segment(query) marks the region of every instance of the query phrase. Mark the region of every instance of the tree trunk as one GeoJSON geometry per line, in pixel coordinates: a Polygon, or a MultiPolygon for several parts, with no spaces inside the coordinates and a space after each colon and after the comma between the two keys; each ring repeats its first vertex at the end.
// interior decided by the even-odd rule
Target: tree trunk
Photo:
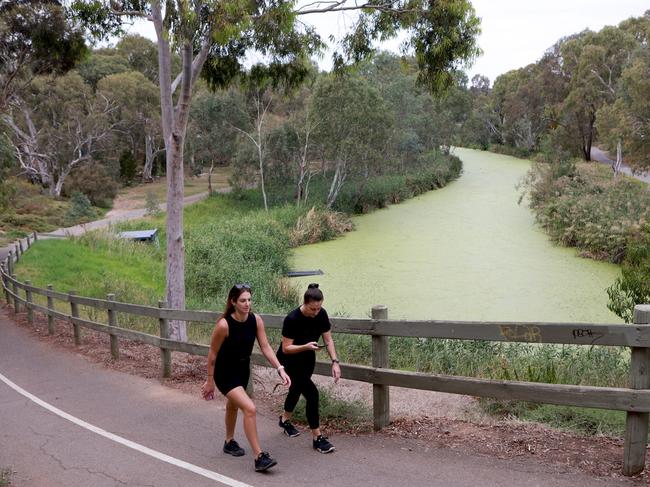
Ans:
{"type": "Polygon", "coordinates": [[[211,164],[208,173],[208,192],[210,196],[213,194],[212,181],[212,175],[214,167],[214,160],[211,160],[211,164]]]}
{"type": "Polygon", "coordinates": [[[617,142],[616,159],[613,164],[613,169],[615,178],[619,174],[622,163],[622,145],[621,140],[618,140],[617,142]]]}
{"type": "Polygon", "coordinates": [[[342,187],[346,177],[346,160],[338,160],[334,176],[328,194],[326,205],[327,209],[331,209],[337,198],[341,188],[342,187]]]}
{"type": "Polygon", "coordinates": [[[153,146],[153,141],[151,135],[147,134],[145,136],[145,162],[143,170],[142,181],[145,182],[152,182],[152,172],[155,153],[153,146]]]}
{"type": "MultiPolygon", "coordinates": [[[[264,206],[265,211],[268,211],[267,194],[266,196],[265,185],[264,164],[263,155],[262,142],[260,139],[257,147],[258,149],[260,180],[264,206]]],[[[260,136],[261,139],[261,133],[260,136]]]]}
{"type": "MultiPolygon", "coordinates": [[[[185,309],[184,252],[183,227],[183,217],[182,208],[184,191],[183,180],[183,136],[178,131],[178,115],[173,108],[171,72],[171,54],[169,37],[164,29],[160,2],[156,1],[152,3],[152,18],[156,31],[158,44],[159,78],[161,101],[161,116],[166,155],[167,187],[167,255],[166,278],[166,295],[167,303],[170,308],[185,309]]],[[[185,323],[171,320],[169,324],[170,328],[170,338],[177,340],[186,340],[187,335],[185,323]]],[[[183,70],[185,75],[187,69],[185,57],[183,57],[183,70]]]]}
{"type": "MultiPolygon", "coordinates": [[[[167,152],[167,255],[167,270],[166,274],[167,282],[166,294],[168,306],[175,309],[185,309],[185,288],[184,271],[185,267],[184,254],[183,219],[184,180],[183,161],[183,137],[175,132],[171,141],[171,146],[167,152]]],[[[185,322],[170,319],[170,337],[176,340],[187,341],[187,334],[185,322]]]]}

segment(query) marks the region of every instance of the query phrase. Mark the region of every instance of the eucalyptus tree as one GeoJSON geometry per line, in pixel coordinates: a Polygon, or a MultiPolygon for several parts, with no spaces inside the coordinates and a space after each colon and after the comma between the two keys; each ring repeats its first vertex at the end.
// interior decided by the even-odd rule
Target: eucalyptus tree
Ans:
{"type": "Polygon", "coordinates": [[[191,113],[188,128],[188,137],[186,147],[186,156],[196,164],[202,167],[208,166],[209,188],[211,188],[211,176],[215,165],[227,165],[234,160],[238,149],[239,137],[233,126],[244,126],[246,121],[245,116],[245,100],[240,90],[233,87],[223,90],[210,90],[205,83],[200,83],[192,100],[191,113]]]}
{"type": "Polygon", "coordinates": [[[567,41],[562,47],[563,69],[569,77],[568,93],[560,108],[560,124],[573,141],[572,147],[579,148],[579,152],[586,161],[591,160],[591,148],[595,139],[596,112],[605,105],[614,101],[616,96],[616,85],[635,45],[634,37],[615,27],[606,27],[597,33],[587,31],[567,41]]]}
{"type": "Polygon", "coordinates": [[[27,85],[34,76],[52,73],[63,73],[73,68],[76,62],[86,54],[83,30],[73,22],[67,9],[58,2],[37,0],[3,0],[0,4],[0,112],[4,111],[13,98],[14,93],[27,85]]]}
{"type": "Polygon", "coordinates": [[[650,56],[646,51],[639,53],[629,66],[624,69],[619,84],[617,99],[612,103],[601,108],[597,113],[597,126],[601,140],[609,150],[616,150],[618,165],[624,157],[626,162],[634,171],[650,171],[650,56]]]}
{"type": "Polygon", "coordinates": [[[128,60],[113,48],[102,48],[91,52],[76,68],[77,71],[88,85],[95,89],[100,80],[108,76],[131,71],[128,60]]]}
{"type": "Polygon", "coordinates": [[[116,106],[112,116],[115,123],[115,136],[118,140],[117,146],[125,146],[118,141],[127,139],[127,148],[136,156],[143,155],[142,179],[146,182],[151,180],[154,158],[162,145],[162,140],[160,127],[159,92],[156,86],[139,71],[130,71],[122,73],[110,75],[101,79],[96,87],[100,96],[104,97],[116,106]]]}
{"type": "Polygon", "coordinates": [[[643,171],[650,170],[650,95],[650,55],[647,44],[650,40],[650,10],[640,17],[628,19],[620,24],[618,28],[626,35],[634,41],[634,48],[630,54],[629,61],[622,66],[622,72],[615,88],[616,99],[598,110],[596,124],[599,134],[599,139],[610,151],[616,151],[617,157],[614,169],[621,164],[623,158],[634,170],[643,171]]]}
{"type": "Polygon", "coordinates": [[[96,96],[77,73],[73,72],[57,77],[42,76],[34,79],[29,86],[29,91],[23,94],[19,103],[12,103],[12,110],[4,115],[3,119],[13,132],[13,139],[20,168],[31,179],[49,190],[51,196],[60,198],[64,182],[69,174],[82,164],[92,160],[102,148],[102,142],[110,136],[116,124],[111,124],[110,116],[117,106],[105,98],[96,96]]]}
{"type": "MultiPolygon", "coordinates": [[[[432,2],[424,0],[388,0],[377,3],[370,1],[353,2],[342,0],[312,2],[300,7],[295,1],[243,2],[236,0],[172,0],[165,2],[158,0],[77,0],[74,7],[94,32],[105,32],[120,26],[122,18],[143,18],[152,22],[157,36],[159,80],[163,134],[166,148],[168,192],[167,205],[167,300],[169,307],[185,308],[184,251],[182,203],[183,199],[183,161],[186,132],[193,89],[202,72],[213,86],[225,86],[241,74],[243,60],[254,50],[268,60],[268,71],[274,77],[298,81],[305,75],[304,60],[324,45],[315,30],[299,20],[303,15],[355,11],[358,15],[349,33],[344,36],[334,56],[334,64],[337,69],[372,54],[372,41],[394,37],[404,30],[408,33],[404,45],[415,52],[420,73],[419,81],[433,90],[443,89],[451,83],[452,73],[477,54],[476,37],[479,30],[479,22],[468,0],[448,0],[444,2],[432,2]],[[179,52],[182,70],[176,78],[172,78],[172,52],[179,52]]],[[[186,339],[184,324],[172,323],[173,338],[186,339]]]]}
{"type": "Polygon", "coordinates": [[[549,93],[544,80],[546,61],[543,59],[537,63],[515,70],[510,71],[498,77],[494,85],[494,97],[498,100],[498,104],[501,115],[500,122],[500,134],[506,144],[524,149],[529,152],[538,148],[540,139],[547,133],[550,123],[546,112],[548,105],[552,103],[552,97],[549,93]]]}
{"type": "Polygon", "coordinates": [[[157,83],[158,77],[158,63],[157,48],[155,43],[148,39],[139,35],[131,34],[122,37],[116,45],[115,49],[120,56],[126,60],[131,70],[141,72],[150,82],[157,83]]]}
{"type": "Polygon", "coordinates": [[[490,97],[491,91],[489,78],[483,75],[477,74],[472,77],[468,93],[471,106],[468,117],[464,124],[460,133],[461,137],[461,143],[465,145],[477,146],[485,150],[489,147],[492,139],[492,134],[490,128],[490,123],[492,120],[492,113],[490,107],[490,97]]]}
{"type": "Polygon", "coordinates": [[[338,76],[331,75],[323,78],[316,84],[312,100],[312,112],[317,126],[314,132],[314,142],[322,147],[322,151],[328,161],[334,166],[330,168],[331,178],[326,204],[329,209],[333,206],[344,184],[351,175],[357,177],[363,185],[371,175],[380,172],[380,166],[385,156],[385,149],[391,129],[388,111],[378,91],[367,81],[359,77],[350,75],[338,76]]]}

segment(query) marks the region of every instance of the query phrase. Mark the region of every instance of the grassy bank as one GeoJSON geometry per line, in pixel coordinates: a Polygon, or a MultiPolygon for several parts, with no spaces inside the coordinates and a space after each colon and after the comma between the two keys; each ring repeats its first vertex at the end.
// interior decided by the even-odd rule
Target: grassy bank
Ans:
{"type": "Polygon", "coordinates": [[[64,200],[57,200],[43,193],[40,187],[21,180],[13,179],[4,183],[5,188],[4,202],[0,201],[0,247],[4,246],[19,238],[23,237],[34,232],[48,232],[58,228],[85,222],[101,217],[107,210],[94,207],[90,209],[95,217],[77,217],[71,215],[72,205],[70,201],[64,200]]]}
{"type": "Polygon", "coordinates": [[[576,247],[582,256],[623,264],[623,276],[608,289],[610,300],[608,307],[627,322],[631,322],[634,305],[650,302],[650,213],[650,185],[622,175],[614,178],[609,168],[599,164],[579,164],[566,160],[557,160],[550,163],[538,163],[533,166],[526,179],[523,186],[537,220],[555,242],[565,246],[576,247]]]}

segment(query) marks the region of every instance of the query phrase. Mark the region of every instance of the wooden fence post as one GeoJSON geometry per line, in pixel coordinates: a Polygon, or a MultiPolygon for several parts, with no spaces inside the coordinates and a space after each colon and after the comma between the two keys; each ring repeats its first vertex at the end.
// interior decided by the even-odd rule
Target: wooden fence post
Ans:
{"type": "MultiPolygon", "coordinates": [[[[374,430],[379,430],[388,425],[390,421],[389,394],[389,385],[373,384],[373,418],[374,430]]],[[[389,350],[388,337],[384,336],[372,335],[372,366],[378,368],[389,368],[389,350]]],[[[383,305],[377,305],[372,307],[372,320],[383,320],[388,319],[388,308],[383,305]]]]}
{"type": "Polygon", "coordinates": [[[9,250],[8,258],[7,263],[8,263],[7,270],[8,275],[12,276],[14,274],[13,255],[13,250],[9,250]]]}
{"type": "Polygon", "coordinates": [[[30,240],[30,235],[27,235],[26,238],[26,248],[29,249],[31,245],[30,240]]]}
{"type": "MultiPolygon", "coordinates": [[[[107,296],[107,301],[109,301],[108,308],[108,325],[114,327],[118,326],[116,313],[112,306],[111,302],[115,300],[115,294],[109,293],[107,296]]],[[[115,334],[110,334],[110,343],[111,355],[113,359],[118,360],[119,358],[119,345],[118,338],[115,334]]]]}
{"type": "Polygon", "coordinates": [[[18,241],[18,246],[21,256],[24,252],[24,250],[23,246],[22,241],[20,238],[18,241]]]}
{"type": "Polygon", "coordinates": [[[6,262],[2,264],[3,275],[2,273],[2,282],[5,294],[5,297],[7,305],[11,304],[10,303],[10,295],[8,287],[8,282],[6,277],[8,273],[7,267],[6,263],[9,261],[4,261],[6,262]]]}
{"type": "MultiPolygon", "coordinates": [[[[649,413],[626,412],[626,425],[624,445],[623,474],[627,476],[638,474],[644,470],[648,432],[648,425],[649,413]]],[[[631,347],[630,376],[630,389],[650,389],[650,348],[631,347]]],[[[633,324],[650,324],[650,305],[635,305],[633,324]]]]}
{"type": "Polygon", "coordinates": [[[38,235],[36,231],[34,231],[33,236],[33,240],[35,243],[38,239],[38,235]]]}
{"type": "Polygon", "coordinates": [[[13,297],[14,303],[14,313],[16,314],[20,312],[20,306],[18,294],[18,288],[15,274],[11,276],[13,279],[13,289],[14,299],[13,297]]]}
{"type": "MultiPolygon", "coordinates": [[[[171,352],[169,349],[161,347],[162,376],[165,378],[171,377],[172,373],[172,369],[171,352]]],[[[160,317],[159,319],[160,337],[165,339],[169,339],[170,335],[169,324],[168,319],[160,317]]],[[[167,307],[167,302],[162,300],[158,301],[158,307],[161,309],[167,307]]]]}
{"type": "MultiPolygon", "coordinates": [[[[54,318],[51,313],[48,312],[47,318],[48,322],[48,334],[53,335],[55,330],[54,329],[54,318]]],[[[54,310],[54,305],[52,296],[48,295],[47,298],[47,306],[48,310],[54,310]]],[[[53,285],[48,283],[47,287],[48,291],[53,291],[53,285]]]]}
{"type": "MultiPolygon", "coordinates": [[[[71,316],[78,319],[79,315],[78,304],[73,302],[72,303],[72,299],[76,294],[76,290],[72,290],[68,293],[70,300],[71,312],[71,316]]],[[[73,327],[74,343],[78,347],[81,343],[81,330],[78,324],[73,323],[73,327]]]]}
{"type": "MultiPolygon", "coordinates": [[[[26,301],[26,305],[25,305],[27,312],[27,320],[29,324],[33,324],[33,310],[30,305],[32,302],[32,291],[28,288],[25,289],[26,301]]],[[[27,280],[26,279],[25,283],[27,286],[31,286],[31,281],[27,280]]]]}

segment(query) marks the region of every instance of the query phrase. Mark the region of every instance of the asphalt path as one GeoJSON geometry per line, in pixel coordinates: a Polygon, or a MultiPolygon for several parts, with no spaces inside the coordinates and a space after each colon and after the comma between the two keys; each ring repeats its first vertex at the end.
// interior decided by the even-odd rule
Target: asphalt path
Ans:
{"type": "MultiPolygon", "coordinates": [[[[610,158],[608,153],[596,147],[591,147],[591,159],[601,163],[606,164],[611,166],[615,161],[611,158],[610,158]]],[[[623,163],[621,166],[621,172],[627,175],[650,184],[650,173],[640,174],[634,174],[629,166],[628,166],[623,163]]]]}
{"type": "MultiPolygon", "coordinates": [[[[312,450],[308,430],[295,439],[283,436],[273,412],[258,411],[258,427],[262,444],[278,461],[278,465],[265,474],[254,473],[251,453],[235,459],[222,453],[224,404],[223,399],[207,402],[194,395],[166,387],[159,382],[110,370],[40,340],[12,321],[5,307],[0,312],[0,467],[9,467],[15,472],[11,479],[16,487],[160,486],[300,486],[309,485],[347,487],[368,485],[379,486],[549,486],[598,487],[613,483],[568,471],[560,466],[539,465],[534,458],[504,460],[431,447],[421,441],[393,438],[380,433],[357,436],[337,435],[331,438],[337,449],[333,454],[323,455],[312,450]]],[[[248,451],[239,419],[236,437],[248,451]]],[[[615,485],[633,485],[626,480],[615,480],[615,485]]]]}

